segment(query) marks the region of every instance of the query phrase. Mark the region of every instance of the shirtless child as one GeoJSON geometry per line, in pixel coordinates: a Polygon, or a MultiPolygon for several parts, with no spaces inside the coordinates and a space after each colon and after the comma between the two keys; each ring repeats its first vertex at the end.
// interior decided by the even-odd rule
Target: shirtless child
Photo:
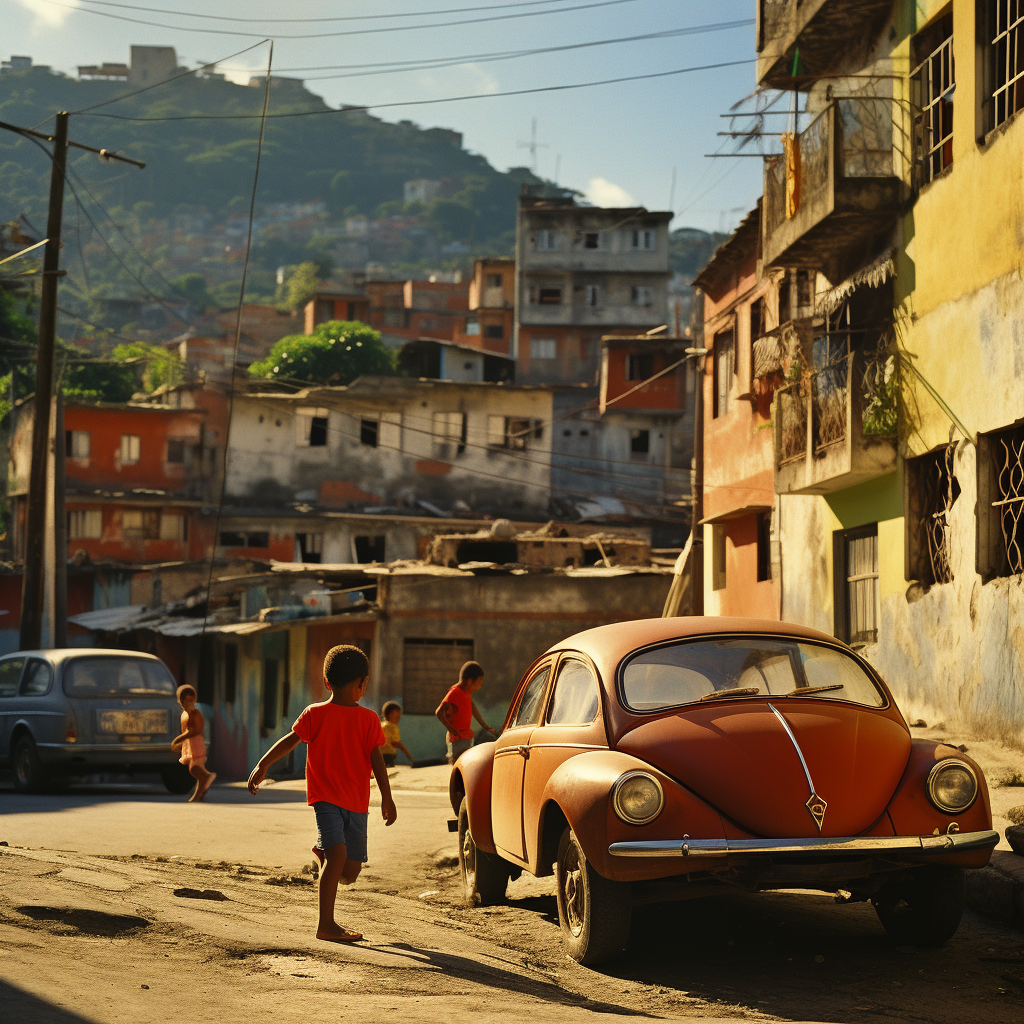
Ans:
{"type": "Polygon", "coordinates": [[[306,773],[307,802],[315,811],[318,839],[314,852],[323,851],[325,861],[318,879],[319,918],[316,937],[327,941],[357,942],[363,935],[336,923],[334,915],[338,885],[354,883],[366,858],[370,775],[375,776],[381,797],[381,813],[388,827],[398,818],[380,748],[386,741],[376,712],[358,705],[367,688],[369,668],[365,654],[357,647],[342,644],[329,650],[324,663],[324,684],[333,693],[329,701],[308,706],[294,723],[292,731],[278,741],[260,760],[248,779],[248,790],[255,795],[271,764],[290,753],[301,740],[307,744],[306,773]]]}
{"type": "Polygon", "coordinates": [[[183,710],[180,724],[182,731],[172,742],[172,749],[181,752],[180,762],[188,767],[190,773],[197,781],[196,787],[188,802],[199,802],[203,800],[216,777],[216,773],[208,771],[205,767],[207,754],[203,737],[204,719],[197,706],[197,691],[189,684],[185,684],[177,688],[177,699],[183,710]]]}

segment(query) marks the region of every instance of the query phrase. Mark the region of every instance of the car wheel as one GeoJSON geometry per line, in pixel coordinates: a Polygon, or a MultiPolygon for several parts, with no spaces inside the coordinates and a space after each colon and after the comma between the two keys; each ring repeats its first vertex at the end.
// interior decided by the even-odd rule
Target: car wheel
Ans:
{"type": "Polygon", "coordinates": [[[930,866],[917,869],[910,880],[899,883],[890,883],[882,889],[873,901],[879,919],[887,932],[897,944],[911,944],[924,947],[938,947],[953,936],[959,925],[965,908],[966,894],[966,874],[965,869],[947,866],[930,866]]]}
{"type": "Polygon", "coordinates": [[[46,781],[46,775],[40,762],[36,745],[30,736],[22,736],[14,745],[11,757],[15,790],[22,793],[38,793],[44,788],[46,781]]]}
{"type": "Polygon", "coordinates": [[[567,828],[561,837],[556,864],[557,906],[564,943],[571,959],[585,965],[595,965],[615,957],[625,948],[630,926],[632,904],[630,883],[611,881],[598,874],[589,863],[577,838],[571,828],[567,828]]]}
{"type": "Polygon", "coordinates": [[[190,792],[195,786],[196,781],[185,766],[180,764],[174,764],[161,769],[161,777],[165,787],[171,794],[180,795],[190,792]]]}
{"type": "Polygon", "coordinates": [[[513,866],[499,856],[479,850],[474,841],[470,830],[467,800],[463,798],[459,809],[458,828],[459,845],[458,856],[464,897],[471,906],[486,906],[500,903],[504,898],[513,866]]]}

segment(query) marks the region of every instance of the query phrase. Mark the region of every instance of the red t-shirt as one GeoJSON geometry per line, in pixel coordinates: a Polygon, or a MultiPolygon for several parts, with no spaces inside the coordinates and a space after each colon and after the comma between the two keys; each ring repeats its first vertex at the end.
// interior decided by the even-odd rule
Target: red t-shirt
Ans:
{"type": "Polygon", "coordinates": [[[452,703],[457,709],[452,722],[454,730],[447,733],[449,741],[473,739],[472,722],[472,715],[473,703],[471,694],[456,683],[447,693],[442,703],[452,703]]]}
{"type": "Polygon", "coordinates": [[[308,706],[294,723],[293,730],[307,745],[306,778],[308,804],[326,801],[353,812],[364,813],[368,811],[371,773],[370,758],[373,750],[386,742],[379,719],[374,711],[360,706],[346,706],[328,702],[308,706]]]}

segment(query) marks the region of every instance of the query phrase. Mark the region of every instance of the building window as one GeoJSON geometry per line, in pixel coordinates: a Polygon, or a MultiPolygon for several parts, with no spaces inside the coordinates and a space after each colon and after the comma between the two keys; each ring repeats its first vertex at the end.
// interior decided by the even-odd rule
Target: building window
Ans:
{"type": "Polygon", "coordinates": [[[562,288],[539,288],[538,293],[538,304],[562,304],[562,288]]]}
{"type": "Polygon", "coordinates": [[[231,547],[248,548],[269,548],[269,533],[265,531],[221,531],[219,535],[219,543],[221,547],[227,548],[231,547]]]}
{"type": "Polygon", "coordinates": [[[489,288],[502,288],[504,279],[502,274],[492,274],[494,273],[486,275],[486,286],[489,288]]]}
{"type": "Polygon", "coordinates": [[[590,307],[597,307],[600,303],[600,296],[601,290],[599,285],[586,285],[584,290],[585,292],[585,304],[590,307]]]}
{"type": "Polygon", "coordinates": [[[504,327],[501,325],[486,325],[484,329],[484,337],[491,339],[502,340],[504,339],[505,335],[504,327]]]}
{"type": "Polygon", "coordinates": [[[960,486],[953,471],[957,445],[952,442],[932,452],[905,461],[905,518],[907,534],[906,573],[908,579],[928,585],[951,582],[953,578],[950,562],[950,512],[960,493],[960,486]]]}
{"type": "Polygon", "coordinates": [[[381,563],[385,561],[386,535],[374,535],[372,536],[355,536],[354,543],[356,561],[361,564],[376,562],[381,563]]]}
{"type": "Polygon", "coordinates": [[[766,312],[765,299],[759,298],[750,304],[750,339],[751,343],[763,336],[766,330],[766,312]]]}
{"type": "Polygon", "coordinates": [[[649,307],[653,305],[653,289],[649,286],[633,286],[631,289],[631,300],[633,305],[644,307],[649,307]]]}
{"type": "Polygon", "coordinates": [[[992,72],[992,128],[999,126],[1024,107],[1024,9],[1019,0],[989,0],[992,5],[990,28],[992,72]]]}
{"type": "Polygon", "coordinates": [[[600,244],[601,236],[599,232],[586,232],[584,235],[584,248],[589,249],[596,249],[600,248],[600,244]]]}
{"type": "Polygon", "coordinates": [[[99,539],[102,535],[102,510],[74,510],[68,512],[68,540],[91,539],[99,539]]]}
{"type": "Polygon", "coordinates": [[[914,49],[920,63],[912,74],[913,104],[915,111],[915,142],[920,184],[928,183],[952,163],[954,68],[952,43],[952,15],[949,15],[914,38],[914,49]]]}
{"type": "Polygon", "coordinates": [[[433,434],[435,442],[440,445],[454,444],[458,446],[458,452],[462,453],[465,449],[466,435],[466,415],[461,412],[442,412],[433,414],[433,434]]]}
{"type": "Polygon", "coordinates": [[[183,439],[177,439],[173,438],[168,440],[167,445],[167,456],[166,460],[168,463],[179,464],[184,463],[185,459],[186,441],[183,439]]]}
{"type": "Polygon", "coordinates": [[[403,645],[403,713],[432,715],[447,691],[458,678],[461,666],[474,657],[473,639],[418,639],[406,638],[403,645]]]}
{"type": "Polygon", "coordinates": [[[322,560],[323,533],[297,533],[296,538],[296,544],[298,561],[311,564],[320,564],[322,560]]]}
{"type": "Polygon", "coordinates": [[[641,381],[646,380],[654,374],[654,353],[635,353],[627,355],[627,381],[641,381]]]}
{"type": "Polygon", "coordinates": [[[726,530],[724,524],[717,523],[712,525],[712,589],[716,591],[726,589],[726,530]]]}
{"type": "Polygon", "coordinates": [[[299,408],[296,414],[296,446],[328,446],[329,412],[326,408],[299,408]]]}
{"type": "Polygon", "coordinates": [[[631,231],[631,244],[633,249],[652,250],[655,248],[655,232],[652,230],[643,229],[631,231]]]}
{"type": "Polygon", "coordinates": [[[124,510],[121,515],[122,539],[149,540],[160,539],[160,513],[156,510],[124,510]]]}
{"type": "Polygon", "coordinates": [[[178,513],[161,513],[159,523],[159,539],[182,542],[187,540],[187,519],[185,515],[178,513]]]}
{"type": "Polygon", "coordinates": [[[771,512],[763,512],[758,514],[756,523],[757,535],[756,541],[757,545],[757,582],[771,581],[771,512]]]}
{"type": "Polygon", "coordinates": [[[465,325],[465,334],[468,336],[479,336],[480,332],[480,327],[479,320],[474,317],[467,317],[465,325]]]}
{"type": "Polygon", "coordinates": [[[646,457],[650,451],[650,430],[646,429],[635,429],[630,431],[630,450],[631,456],[639,456],[646,457]]]}
{"type": "Polygon", "coordinates": [[[875,643],[878,637],[879,605],[879,569],[877,523],[855,529],[834,532],[834,615],[836,636],[850,644],[875,643]]]}
{"type": "Polygon", "coordinates": [[[543,436],[543,423],[538,419],[518,418],[488,415],[488,445],[492,447],[519,450],[527,449],[529,438],[540,440],[543,436]]]}
{"type": "Polygon", "coordinates": [[[378,446],[379,426],[379,421],[375,418],[362,418],[360,421],[360,443],[374,448],[378,446]]]}
{"type": "Polygon", "coordinates": [[[558,249],[558,233],[549,229],[540,229],[537,234],[537,249],[544,251],[552,251],[558,249]]]}
{"type": "Polygon", "coordinates": [[[713,346],[713,403],[712,414],[715,419],[728,413],[730,395],[735,363],[735,355],[733,335],[731,331],[714,337],[713,346]]]}
{"type": "Polygon", "coordinates": [[[978,436],[978,571],[983,577],[1010,576],[1024,573],[1024,425],[978,436]]]}
{"type": "Polygon", "coordinates": [[[529,345],[530,360],[555,360],[557,353],[556,339],[550,338],[531,338],[529,345]]]}
{"type": "Polygon", "coordinates": [[[69,430],[65,432],[66,457],[74,459],[88,459],[91,454],[91,433],[86,431],[69,430]]]}
{"type": "Polygon", "coordinates": [[[122,434],[120,441],[120,459],[121,465],[128,465],[137,464],[140,459],[140,438],[138,435],[122,434]]]}

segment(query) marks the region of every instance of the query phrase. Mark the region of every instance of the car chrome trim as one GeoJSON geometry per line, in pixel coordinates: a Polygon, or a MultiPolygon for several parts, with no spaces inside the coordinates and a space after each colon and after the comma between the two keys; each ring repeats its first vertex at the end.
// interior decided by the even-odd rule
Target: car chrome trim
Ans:
{"type": "Polygon", "coordinates": [[[930,801],[935,808],[944,814],[950,815],[961,814],[970,808],[976,800],[980,788],[977,773],[969,763],[960,758],[950,757],[938,761],[931,769],[926,779],[925,788],[930,801]],[[974,792],[970,800],[962,806],[950,807],[941,804],[935,796],[933,790],[933,785],[936,778],[941,771],[953,765],[965,769],[970,775],[974,782],[974,792]]]}
{"type": "Polygon", "coordinates": [[[999,842],[999,834],[992,830],[973,832],[920,836],[783,839],[692,839],[626,841],[611,844],[607,850],[612,856],[641,858],[675,856],[688,857],[722,857],[741,854],[811,854],[834,856],[895,852],[934,854],[993,848],[999,842]]]}
{"type": "Polygon", "coordinates": [[[827,801],[816,793],[816,789],[805,758],[793,731],[788,722],[774,705],[768,702],[767,706],[779,721],[791,742],[796,752],[805,775],[810,791],[809,797],[805,805],[820,833],[822,829],[827,806],[827,801]]]}
{"type": "Polygon", "coordinates": [[[605,750],[610,749],[604,744],[592,744],[561,742],[546,742],[542,743],[533,743],[529,744],[530,749],[551,748],[565,748],[589,750],[605,750]]]}

